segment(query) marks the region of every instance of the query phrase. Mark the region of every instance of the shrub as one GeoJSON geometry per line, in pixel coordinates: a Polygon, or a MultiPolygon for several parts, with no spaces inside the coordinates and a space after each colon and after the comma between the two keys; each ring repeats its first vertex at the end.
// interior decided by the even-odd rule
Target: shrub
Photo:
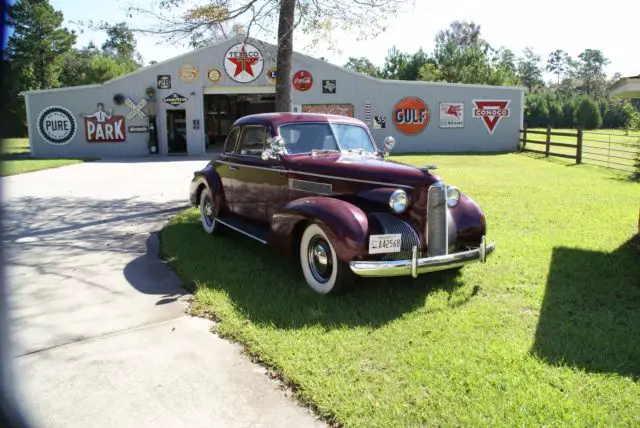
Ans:
{"type": "Polygon", "coordinates": [[[602,117],[598,106],[595,101],[588,97],[583,97],[578,103],[577,107],[574,113],[574,121],[576,126],[580,126],[586,129],[596,129],[602,127],[602,117]]]}

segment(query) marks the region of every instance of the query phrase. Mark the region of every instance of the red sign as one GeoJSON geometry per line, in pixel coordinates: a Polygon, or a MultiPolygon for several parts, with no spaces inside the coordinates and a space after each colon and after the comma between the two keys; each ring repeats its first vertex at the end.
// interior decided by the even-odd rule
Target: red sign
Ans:
{"type": "Polygon", "coordinates": [[[310,72],[304,70],[300,70],[293,75],[292,82],[296,90],[301,91],[306,91],[312,87],[313,83],[313,78],[310,72]]]}
{"type": "Polygon", "coordinates": [[[406,135],[414,135],[423,131],[429,123],[430,117],[428,106],[419,98],[415,97],[407,97],[400,100],[394,107],[392,113],[392,119],[394,124],[398,131],[406,135]]]}
{"type": "Polygon", "coordinates": [[[104,103],[98,103],[96,112],[89,114],[81,114],[85,119],[85,133],[87,142],[126,142],[125,121],[125,116],[113,116],[110,112],[104,111],[104,103]]]}
{"type": "Polygon", "coordinates": [[[473,102],[475,107],[473,110],[473,117],[482,118],[489,133],[492,134],[503,116],[504,117],[510,117],[510,110],[508,107],[510,100],[502,100],[498,101],[494,100],[490,101],[480,100],[474,100],[473,102]]]}

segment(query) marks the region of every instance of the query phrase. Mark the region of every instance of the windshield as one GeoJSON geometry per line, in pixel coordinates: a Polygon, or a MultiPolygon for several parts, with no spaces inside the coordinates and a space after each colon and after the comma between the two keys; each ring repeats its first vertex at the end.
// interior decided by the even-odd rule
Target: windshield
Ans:
{"type": "Polygon", "coordinates": [[[282,125],[279,129],[280,136],[284,139],[287,153],[291,154],[308,153],[314,150],[319,151],[360,151],[368,153],[374,153],[377,151],[366,130],[360,126],[349,124],[325,123],[298,123],[292,124],[282,125]]]}

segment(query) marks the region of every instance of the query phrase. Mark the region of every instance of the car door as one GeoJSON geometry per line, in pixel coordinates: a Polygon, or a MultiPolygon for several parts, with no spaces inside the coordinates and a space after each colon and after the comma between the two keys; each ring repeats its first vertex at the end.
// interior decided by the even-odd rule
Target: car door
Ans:
{"type": "Polygon", "coordinates": [[[271,136],[268,128],[264,125],[252,124],[243,127],[236,153],[237,163],[233,172],[234,213],[259,227],[268,227],[276,205],[282,198],[282,192],[287,188],[287,178],[278,160],[263,160],[261,156],[267,144],[267,139],[271,136]]]}
{"type": "Polygon", "coordinates": [[[234,213],[234,194],[233,190],[235,185],[234,180],[235,168],[229,164],[235,162],[235,155],[236,147],[240,133],[240,127],[234,126],[230,131],[225,142],[225,144],[222,155],[218,159],[219,162],[216,163],[216,170],[221,179],[221,181],[224,191],[226,202],[230,212],[234,213]]]}

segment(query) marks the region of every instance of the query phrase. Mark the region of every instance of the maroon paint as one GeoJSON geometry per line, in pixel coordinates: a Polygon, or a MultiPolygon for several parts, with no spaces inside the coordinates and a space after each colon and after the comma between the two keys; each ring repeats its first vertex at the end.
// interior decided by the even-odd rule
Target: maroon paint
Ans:
{"type": "MultiPolygon", "coordinates": [[[[216,206],[247,217],[247,210],[251,210],[250,220],[255,224],[269,230],[268,244],[290,256],[296,227],[300,222],[317,221],[331,240],[341,260],[346,262],[364,258],[368,252],[368,235],[372,232],[364,211],[358,206],[366,202],[379,206],[380,211],[388,210],[388,198],[398,185],[411,186],[405,189],[411,198],[411,206],[401,216],[413,226],[419,235],[422,247],[426,248],[426,224],[428,188],[441,178],[434,173],[394,161],[335,153],[309,154],[286,155],[281,161],[265,161],[227,154],[219,155],[218,160],[273,169],[269,171],[254,169],[248,178],[232,178],[226,165],[218,163],[214,166],[208,165],[203,171],[214,194],[216,206]],[[306,192],[290,189],[287,181],[292,178],[332,185],[332,197],[311,196],[306,192]],[[365,183],[354,180],[372,181],[385,184],[365,183]],[[334,177],[319,177],[305,173],[334,177]]],[[[478,204],[462,193],[459,205],[449,210],[457,230],[457,249],[478,245],[482,235],[486,233],[485,218],[478,204]]],[[[304,122],[338,122],[358,125],[369,131],[359,120],[341,116],[310,114],[269,113],[243,117],[233,125],[261,124],[269,128],[272,135],[276,135],[278,126],[289,123],[304,122]]],[[[192,183],[192,202],[194,202],[192,183]]]]}

